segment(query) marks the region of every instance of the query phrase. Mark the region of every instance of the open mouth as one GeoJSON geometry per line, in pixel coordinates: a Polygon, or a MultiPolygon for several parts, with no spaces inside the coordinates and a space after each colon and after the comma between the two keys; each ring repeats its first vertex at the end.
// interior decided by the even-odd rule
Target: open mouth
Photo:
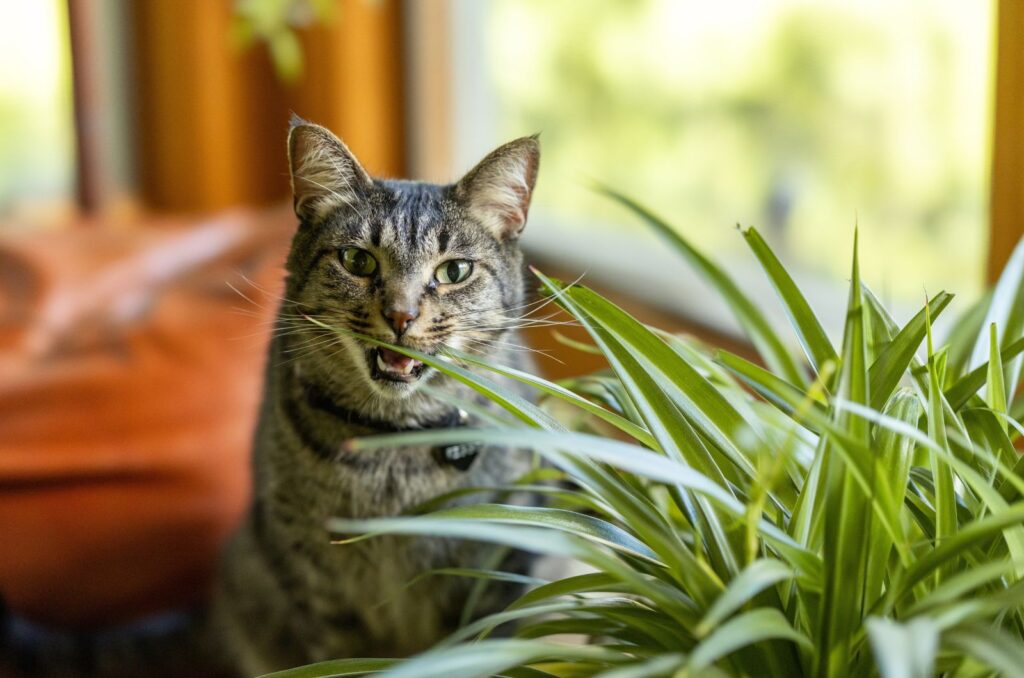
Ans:
{"type": "Polygon", "coordinates": [[[412,382],[418,379],[426,367],[422,362],[385,348],[374,348],[369,351],[370,372],[373,379],[400,382],[412,382]]]}

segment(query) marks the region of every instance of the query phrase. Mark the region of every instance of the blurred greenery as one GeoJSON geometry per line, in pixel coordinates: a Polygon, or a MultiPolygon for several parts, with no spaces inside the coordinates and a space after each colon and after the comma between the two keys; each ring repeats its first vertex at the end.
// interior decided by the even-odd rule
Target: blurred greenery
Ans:
{"type": "Polygon", "coordinates": [[[285,82],[294,82],[301,76],[304,66],[303,53],[296,29],[314,24],[330,21],[334,17],[336,6],[335,0],[236,0],[234,21],[232,27],[232,41],[241,48],[247,48],[258,42],[265,43],[278,76],[285,82]]]}
{"type": "Polygon", "coordinates": [[[733,228],[737,222],[759,225],[768,241],[803,268],[845,279],[847,263],[831,244],[859,220],[863,245],[872,255],[863,275],[890,297],[918,302],[926,290],[945,284],[970,297],[980,292],[986,235],[991,1],[827,2],[736,0],[714,3],[661,0],[594,0],[585,5],[534,0],[497,0],[490,5],[487,33],[489,75],[496,89],[502,137],[541,130],[546,160],[536,206],[554,216],[589,227],[606,220],[607,208],[586,186],[593,179],[645,196],[654,209],[671,215],[701,247],[728,255],[745,247],[733,228]]]}

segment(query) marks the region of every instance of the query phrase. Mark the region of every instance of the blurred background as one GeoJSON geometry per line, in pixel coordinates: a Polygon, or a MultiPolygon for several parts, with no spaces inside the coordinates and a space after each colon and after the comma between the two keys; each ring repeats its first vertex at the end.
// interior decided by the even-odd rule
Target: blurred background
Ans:
{"type": "MultiPolygon", "coordinates": [[[[540,131],[544,159],[524,244],[531,260],[557,276],[583,278],[646,320],[745,350],[732,318],[694,275],[628,214],[592,190],[596,183],[613,186],[663,216],[785,319],[735,227],[756,225],[788,266],[831,332],[839,333],[855,224],[859,227],[863,276],[901,321],[942,288],[957,294],[961,312],[997,277],[1024,226],[1024,0],[959,0],[592,0],[586,3],[543,0],[0,0],[0,542],[0,592],[13,612],[48,627],[91,629],[201,602],[218,547],[246,502],[249,438],[283,255],[292,229],[284,143],[290,111],[334,129],[374,174],[447,182],[456,179],[496,144],[540,131]]],[[[548,376],[578,374],[595,365],[540,333],[532,339],[563,361],[540,361],[548,376]]]]}

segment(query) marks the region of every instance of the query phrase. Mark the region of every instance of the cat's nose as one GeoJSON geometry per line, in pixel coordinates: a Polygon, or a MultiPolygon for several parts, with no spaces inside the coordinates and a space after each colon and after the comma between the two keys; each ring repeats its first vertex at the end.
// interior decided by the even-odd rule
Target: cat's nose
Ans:
{"type": "Polygon", "coordinates": [[[406,309],[392,308],[384,311],[384,315],[390,324],[394,329],[397,335],[403,334],[410,323],[417,318],[419,314],[418,310],[412,309],[406,309]]]}

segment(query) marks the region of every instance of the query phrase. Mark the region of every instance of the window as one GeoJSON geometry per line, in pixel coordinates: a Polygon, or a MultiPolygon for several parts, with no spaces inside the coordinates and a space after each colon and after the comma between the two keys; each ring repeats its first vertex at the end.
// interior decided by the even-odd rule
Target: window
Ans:
{"type": "Polygon", "coordinates": [[[66,3],[59,0],[42,0],[29,2],[0,2],[0,216],[30,216],[34,218],[65,210],[70,205],[74,179],[74,141],[71,88],[70,59],[66,3]]]}
{"type": "Polygon", "coordinates": [[[729,323],[675,258],[632,217],[590,189],[591,181],[609,184],[650,206],[742,280],[763,280],[734,225],[755,225],[796,273],[816,309],[827,316],[848,278],[854,222],[859,224],[863,276],[881,297],[901,309],[919,308],[925,293],[946,289],[970,300],[981,291],[987,230],[992,5],[989,1],[934,0],[894,3],[884,1],[726,0],[717,3],[670,0],[593,0],[585,5],[537,0],[498,0],[453,3],[456,162],[464,167],[501,139],[542,131],[542,173],[526,243],[605,282],[621,282],[657,301],[717,325],[729,323]]]}

